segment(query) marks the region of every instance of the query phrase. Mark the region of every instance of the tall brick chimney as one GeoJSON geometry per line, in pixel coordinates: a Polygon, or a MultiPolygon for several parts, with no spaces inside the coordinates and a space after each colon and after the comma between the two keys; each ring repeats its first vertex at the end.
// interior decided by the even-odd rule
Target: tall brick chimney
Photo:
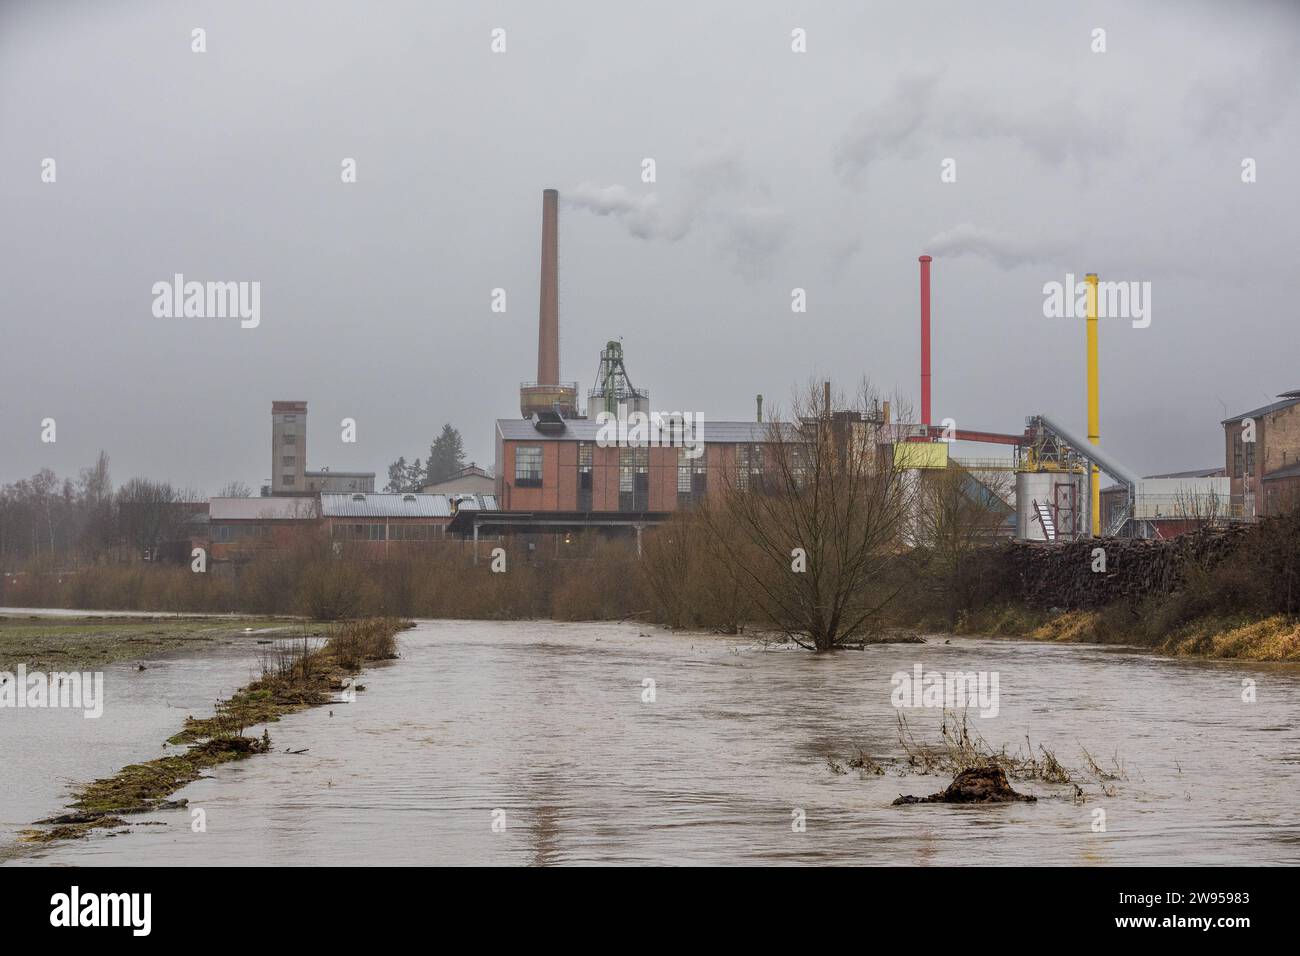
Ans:
{"type": "Polygon", "coordinates": [[[558,225],[557,221],[558,191],[554,189],[546,189],[543,193],[542,240],[540,286],[537,385],[560,385],[558,294],[558,225]]]}

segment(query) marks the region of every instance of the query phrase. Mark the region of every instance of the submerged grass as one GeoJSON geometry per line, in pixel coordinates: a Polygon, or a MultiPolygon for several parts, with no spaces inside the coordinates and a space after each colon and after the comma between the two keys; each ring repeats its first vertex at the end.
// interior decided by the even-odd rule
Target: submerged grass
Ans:
{"type": "Polygon", "coordinates": [[[286,628],[293,623],[283,618],[245,617],[221,619],[185,617],[79,617],[67,618],[34,616],[0,615],[0,670],[12,670],[20,663],[29,669],[45,671],[94,668],[125,660],[133,660],[171,650],[226,641],[243,636],[246,629],[263,630],[286,628]]]}
{"type": "Polygon", "coordinates": [[[1128,778],[1116,753],[1111,771],[1101,768],[1090,753],[1080,745],[1084,763],[1084,770],[1071,770],[1060,761],[1054,751],[1042,743],[1034,745],[1028,736],[1013,753],[1006,744],[995,748],[970,726],[968,715],[944,710],[938,741],[933,743],[918,740],[905,716],[900,713],[897,718],[899,744],[903,752],[904,773],[957,775],[963,771],[992,766],[1000,767],[1010,779],[1037,781],[1052,785],[1073,786],[1074,799],[1083,799],[1080,783],[1096,783],[1105,796],[1116,796],[1116,789],[1111,782],[1128,778]]]}
{"type": "Polygon", "coordinates": [[[277,721],[282,715],[332,701],[332,694],[345,688],[345,681],[369,662],[394,659],[397,655],[396,634],[413,624],[392,618],[362,620],[337,626],[321,644],[305,637],[279,645],[261,659],[261,676],[227,700],[218,702],[211,718],[187,717],[183,729],[167,741],[171,745],[188,745],[183,752],[126,767],[110,777],[99,779],[76,789],[67,814],[43,820],[22,835],[26,842],[47,842],[78,837],[104,827],[124,825],[120,816],[149,812],[172,805],[167,798],[214,766],[270,751],[270,733],[265,729],[259,739],[243,736],[247,727],[277,721]]]}

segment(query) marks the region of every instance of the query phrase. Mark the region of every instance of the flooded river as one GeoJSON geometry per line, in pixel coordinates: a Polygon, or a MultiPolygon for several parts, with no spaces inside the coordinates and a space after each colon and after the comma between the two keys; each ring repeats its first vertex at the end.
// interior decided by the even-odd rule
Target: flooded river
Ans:
{"type": "MultiPolygon", "coordinates": [[[[206,832],[194,832],[187,809],[132,818],[132,833],[7,852],[9,864],[712,864],[739,863],[975,864],[1300,864],[1300,672],[1289,667],[1188,662],[1102,648],[963,639],[883,646],[825,657],[740,639],[678,635],[625,624],[426,622],[402,635],[401,661],[366,671],[357,701],[295,714],[270,727],[276,753],[222,766],[178,794],[206,817],[206,832]],[[1016,780],[1039,802],[975,807],[889,805],[901,793],[927,794],[943,788],[951,777],[903,773],[890,675],[925,669],[997,674],[998,715],[969,721],[993,747],[1044,743],[1084,782],[1085,803],[1073,801],[1073,787],[1016,780]],[[1082,746],[1108,768],[1116,755],[1125,772],[1109,797],[1083,768],[1082,746]],[[887,767],[881,776],[843,766],[861,749],[887,767]],[[1243,678],[1255,681],[1256,701],[1243,702],[1243,678]]],[[[8,825],[58,811],[67,784],[161,752],[158,744],[221,688],[246,681],[255,649],[236,646],[145,671],[134,703],[111,682],[103,727],[79,733],[48,721],[0,713],[0,818],[8,825]]],[[[906,711],[916,738],[938,741],[940,710],[906,711]]]]}

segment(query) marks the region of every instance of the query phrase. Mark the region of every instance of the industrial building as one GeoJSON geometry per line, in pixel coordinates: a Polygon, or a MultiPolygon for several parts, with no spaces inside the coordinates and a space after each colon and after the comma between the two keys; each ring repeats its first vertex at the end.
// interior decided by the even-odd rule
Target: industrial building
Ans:
{"type": "Polygon", "coordinates": [[[1248,519],[1276,514],[1300,504],[1300,388],[1279,394],[1277,401],[1232,417],[1223,421],[1225,444],[1225,470],[1230,480],[1233,507],[1248,519]]]}
{"type": "Polygon", "coordinates": [[[269,551],[289,549],[309,542],[319,526],[320,514],[318,498],[299,495],[294,496],[236,497],[214,497],[209,500],[208,553],[210,561],[217,565],[229,562],[242,563],[269,551]]]}
{"type": "Polygon", "coordinates": [[[493,496],[402,493],[360,494],[327,494],[319,497],[323,532],[334,544],[351,552],[376,557],[411,549],[421,544],[443,540],[447,535],[447,525],[459,511],[493,511],[496,506],[493,496]]]}
{"type": "Polygon", "coordinates": [[[271,478],[262,485],[262,496],[288,496],[340,492],[374,492],[375,472],[331,471],[328,467],[313,471],[307,469],[307,401],[280,401],[272,402],[272,437],[271,478]]]}
{"type": "Polygon", "coordinates": [[[314,496],[218,497],[209,500],[206,546],[211,560],[216,565],[246,563],[259,555],[326,541],[338,546],[337,553],[376,558],[445,541],[449,523],[459,512],[492,511],[497,507],[492,495],[329,493],[314,496]]]}
{"type": "MultiPolygon", "coordinates": [[[[1109,535],[1156,537],[1188,530],[1209,516],[1228,521],[1243,513],[1231,503],[1278,495],[1300,485],[1300,463],[1295,436],[1300,434],[1300,392],[1286,394],[1283,401],[1225,423],[1231,456],[1234,424],[1252,416],[1264,420],[1273,445],[1257,444],[1261,466],[1252,471],[1248,452],[1236,452],[1242,463],[1226,475],[1202,472],[1140,478],[1100,446],[1100,378],[1098,340],[1097,275],[1088,274],[1085,351],[1087,434],[1074,432],[1053,413],[1028,415],[1021,433],[945,428],[933,422],[931,402],[931,256],[921,255],[920,264],[921,410],[919,423],[893,423],[895,462],[925,481],[925,474],[960,466],[968,495],[1007,516],[1004,531],[1022,539],[1050,541],[1109,535]],[[1006,446],[1011,455],[965,460],[949,457],[952,441],[1006,446]],[[1014,486],[986,478],[996,472],[1014,473],[1014,486]],[[1115,480],[1102,503],[1101,474],[1115,480]]],[[[598,442],[598,413],[649,411],[649,392],[632,385],[620,341],[606,343],[584,416],[577,403],[577,385],[560,380],[558,282],[558,192],[548,189],[543,194],[537,381],[520,386],[520,419],[499,419],[495,426],[497,515],[462,517],[455,526],[467,533],[488,525],[517,532],[544,525],[569,532],[584,527],[647,526],[733,481],[742,487],[762,474],[763,445],[772,438],[760,410],[754,422],[709,422],[704,429],[704,454],[690,458],[681,447],[598,442]]],[[[790,440],[798,441],[799,427],[790,426],[790,440]]]]}

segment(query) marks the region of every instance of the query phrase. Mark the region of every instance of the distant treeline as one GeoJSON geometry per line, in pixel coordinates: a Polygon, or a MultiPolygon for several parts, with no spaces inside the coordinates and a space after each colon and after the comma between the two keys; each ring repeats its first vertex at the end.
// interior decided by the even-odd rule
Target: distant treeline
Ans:
{"type": "MultiPolygon", "coordinates": [[[[11,571],[37,561],[62,570],[113,560],[138,560],[155,557],[163,543],[188,538],[186,525],[207,498],[197,490],[173,487],[169,482],[134,477],[115,490],[110,479],[108,455],[101,452],[93,466],[81,469],[76,479],[59,477],[48,468],[27,479],[0,486],[0,570],[11,571]]],[[[236,482],[223,487],[221,494],[244,496],[252,494],[246,485],[236,482]]]]}

